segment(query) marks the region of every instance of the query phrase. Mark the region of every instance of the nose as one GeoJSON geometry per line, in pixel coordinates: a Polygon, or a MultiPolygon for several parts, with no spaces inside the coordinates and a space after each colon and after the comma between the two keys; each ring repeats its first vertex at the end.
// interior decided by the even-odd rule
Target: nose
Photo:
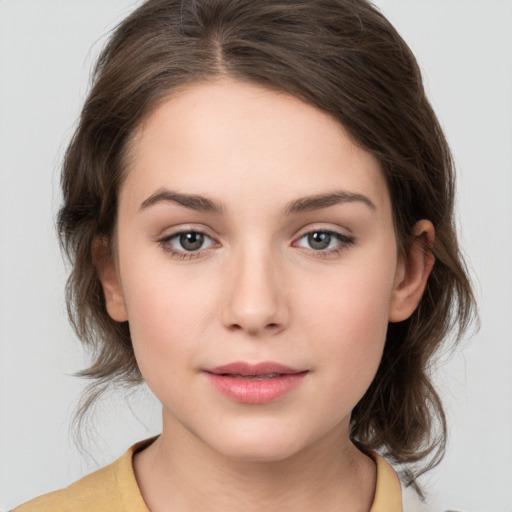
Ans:
{"type": "Polygon", "coordinates": [[[282,263],[268,248],[260,247],[241,248],[233,254],[228,266],[224,282],[226,295],[222,315],[223,324],[230,330],[240,330],[254,336],[276,334],[286,328],[289,320],[289,310],[287,298],[288,291],[284,279],[282,263]]]}

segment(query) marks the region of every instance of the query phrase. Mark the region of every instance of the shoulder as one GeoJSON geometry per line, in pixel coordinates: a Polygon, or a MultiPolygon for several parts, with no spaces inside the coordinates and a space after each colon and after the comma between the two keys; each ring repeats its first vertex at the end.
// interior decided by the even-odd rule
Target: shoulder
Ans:
{"type": "Polygon", "coordinates": [[[118,499],[116,495],[118,492],[115,475],[117,467],[121,459],[114,463],[91,474],[86,476],[64,489],[49,493],[34,499],[15,509],[14,512],[48,512],[58,510],[64,512],[72,512],[76,511],[85,512],[96,510],[108,510],[105,507],[113,503],[118,499]]]}
{"type": "Polygon", "coordinates": [[[134,453],[149,445],[154,439],[150,439],[134,445],[121,457],[112,464],[86,476],[66,488],[43,495],[15,508],[13,512],[88,512],[107,511],[147,512],[147,508],[139,491],[133,470],[132,458],[134,453]]]}

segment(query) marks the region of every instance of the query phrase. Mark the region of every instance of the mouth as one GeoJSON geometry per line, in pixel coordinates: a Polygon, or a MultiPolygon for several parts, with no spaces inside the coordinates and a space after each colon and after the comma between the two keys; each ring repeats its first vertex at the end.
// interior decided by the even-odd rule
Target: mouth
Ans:
{"type": "Polygon", "coordinates": [[[224,373],[220,374],[215,374],[226,377],[239,378],[253,380],[263,380],[277,378],[281,377],[285,374],[275,373],[270,374],[254,375],[247,375],[235,374],[227,373],[224,373]]]}
{"type": "Polygon", "coordinates": [[[234,401],[250,404],[263,404],[275,401],[283,397],[299,386],[307,374],[308,370],[294,368],[271,362],[266,362],[254,364],[243,362],[237,362],[204,370],[205,375],[216,390],[226,397],[234,401]]]}
{"type": "Polygon", "coordinates": [[[292,375],[302,373],[308,370],[297,369],[273,362],[263,362],[254,364],[245,362],[235,362],[229,364],[220,366],[205,370],[208,373],[215,375],[254,379],[265,379],[281,377],[285,375],[292,375]]]}

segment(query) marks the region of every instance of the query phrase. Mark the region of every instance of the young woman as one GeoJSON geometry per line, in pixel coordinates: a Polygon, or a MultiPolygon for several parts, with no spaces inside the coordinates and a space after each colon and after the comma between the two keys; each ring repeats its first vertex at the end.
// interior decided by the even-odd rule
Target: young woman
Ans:
{"type": "Polygon", "coordinates": [[[73,323],[81,339],[95,349],[95,361],[83,374],[98,380],[97,391],[111,384],[146,382],[163,406],[162,435],[133,446],[120,460],[64,489],[31,501],[15,510],[189,511],[202,510],[400,511],[400,481],[379,452],[404,467],[405,484],[441,460],[446,432],[443,409],[427,373],[432,357],[453,327],[460,335],[471,317],[473,299],[453,224],[454,179],[449,149],[424,92],[419,69],[409,49],[387,20],[365,0],[250,1],[246,0],[148,0],[117,28],[100,58],[93,85],[65,159],[62,180],[64,203],[58,219],[62,241],[73,265],[68,288],[73,323]]]}

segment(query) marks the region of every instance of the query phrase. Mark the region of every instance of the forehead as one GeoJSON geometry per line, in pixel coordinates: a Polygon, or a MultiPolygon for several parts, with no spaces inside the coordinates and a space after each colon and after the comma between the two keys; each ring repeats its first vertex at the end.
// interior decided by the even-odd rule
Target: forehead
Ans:
{"type": "Polygon", "coordinates": [[[258,196],[264,202],[275,205],[299,196],[324,193],[330,190],[346,189],[351,192],[369,195],[378,208],[389,208],[389,195],[378,160],[355,143],[341,124],[328,114],[288,94],[250,84],[224,79],[219,81],[194,84],[170,96],[145,119],[132,138],[127,176],[120,195],[131,201],[142,200],[160,188],[165,187],[180,191],[214,195],[233,204],[247,205],[258,196]]]}

